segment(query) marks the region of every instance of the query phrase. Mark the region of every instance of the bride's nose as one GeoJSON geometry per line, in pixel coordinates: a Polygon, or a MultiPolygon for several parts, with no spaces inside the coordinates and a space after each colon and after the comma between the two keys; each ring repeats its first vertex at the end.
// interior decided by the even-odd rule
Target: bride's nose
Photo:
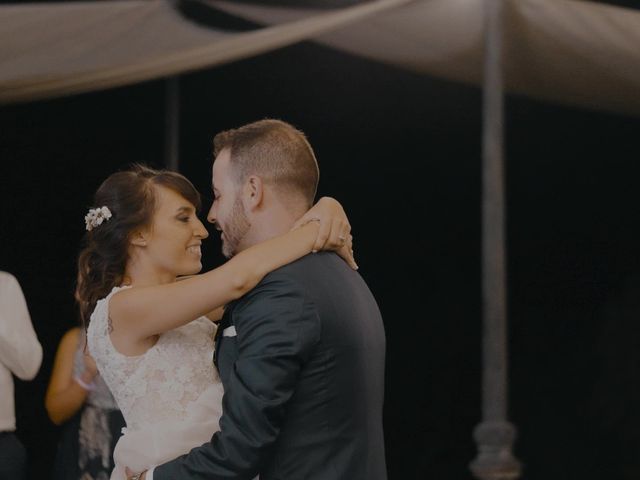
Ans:
{"type": "Polygon", "coordinates": [[[197,225],[194,232],[194,236],[198,237],[203,239],[208,237],[209,235],[208,231],[200,220],[198,220],[197,225]]]}

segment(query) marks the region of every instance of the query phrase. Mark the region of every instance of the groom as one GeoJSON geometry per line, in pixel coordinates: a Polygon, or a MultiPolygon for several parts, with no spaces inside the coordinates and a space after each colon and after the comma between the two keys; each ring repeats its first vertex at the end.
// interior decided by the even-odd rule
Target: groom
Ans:
{"type": "MultiPolygon", "coordinates": [[[[363,279],[334,253],[323,252],[305,257],[266,276],[258,286],[242,298],[228,305],[219,327],[214,360],[225,389],[220,429],[209,442],[170,462],[146,472],[146,480],[227,479],[294,480],[384,480],[386,475],[382,422],[384,379],[385,339],[382,320],[377,304],[363,279]]],[[[312,205],[318,182],[318,168],[314,154],[304,135],[287,123],[275,120],[263,120],[218,134],[214,140],[213,187],[215,198],[207,219],[221,231],[224,254],[229,257],[257,243],[286,232],[312,205]]]]}

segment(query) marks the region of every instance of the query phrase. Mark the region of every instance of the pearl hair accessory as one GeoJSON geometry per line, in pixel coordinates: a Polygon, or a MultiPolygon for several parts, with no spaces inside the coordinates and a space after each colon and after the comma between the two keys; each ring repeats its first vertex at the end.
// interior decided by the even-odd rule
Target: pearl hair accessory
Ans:
{"type": "Polygon", "coordinates": [[[112,217],[112,214],[108,207],[104,206],[98,208],[90,209],[85,218],[85,222],[86,230],[90,231],[103,223],[103,221],[108,220],[112,217]]]}

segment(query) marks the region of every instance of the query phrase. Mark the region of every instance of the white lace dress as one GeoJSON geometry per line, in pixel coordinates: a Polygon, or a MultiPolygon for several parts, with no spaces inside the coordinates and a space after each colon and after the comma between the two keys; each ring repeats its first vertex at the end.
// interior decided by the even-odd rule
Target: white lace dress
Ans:
{"type": "Polygon", "coordinates": [[[96,362],[99,372],[112,393],[122,412],[127,425],[114,451],[115,468],[110,478],[120,480],[124,478],[124,467],[128,466],[134,471],[140,471],[173,459],[208,441],[219,428],[223,390],[218,374],[212,362],[214,325],[207,319],[202,317],[184,326],[162,334],[156,344],[141,356],[127,356],[116,351],[109,336],[109,301],[112,295],[123,287],[115,287],[107,297],[98,301],[90,321],[87,335],[89,350],[96,362]]]}

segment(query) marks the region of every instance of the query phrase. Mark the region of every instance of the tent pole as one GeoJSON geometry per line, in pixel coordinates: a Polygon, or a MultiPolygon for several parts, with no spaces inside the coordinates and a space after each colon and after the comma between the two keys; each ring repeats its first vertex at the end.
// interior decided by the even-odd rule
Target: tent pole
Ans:
{"type": "Polygon", "coordinates": [[[176,76],[165,79],[165,166],[170,170],[179,171],[179,142],[180,114],[179,103],[180,99],[179,82],[179,77],[176,76]]]}
{"type": "Polygon", "coordinates": [[[477,457],[469,464],[473,475],[479,480],[496,480],[517,479],[520,475],[520,464],[511,453],[516,430],[507,420],[508,401],[507,372],[506,257],[504,191],[504,126],[503,57],[502,53],[504,0],[484,0],[485,24],[482,161],[482,287],[483,309],[482,400],[482,422],[473,430],[478,449],[477,457]]]}

